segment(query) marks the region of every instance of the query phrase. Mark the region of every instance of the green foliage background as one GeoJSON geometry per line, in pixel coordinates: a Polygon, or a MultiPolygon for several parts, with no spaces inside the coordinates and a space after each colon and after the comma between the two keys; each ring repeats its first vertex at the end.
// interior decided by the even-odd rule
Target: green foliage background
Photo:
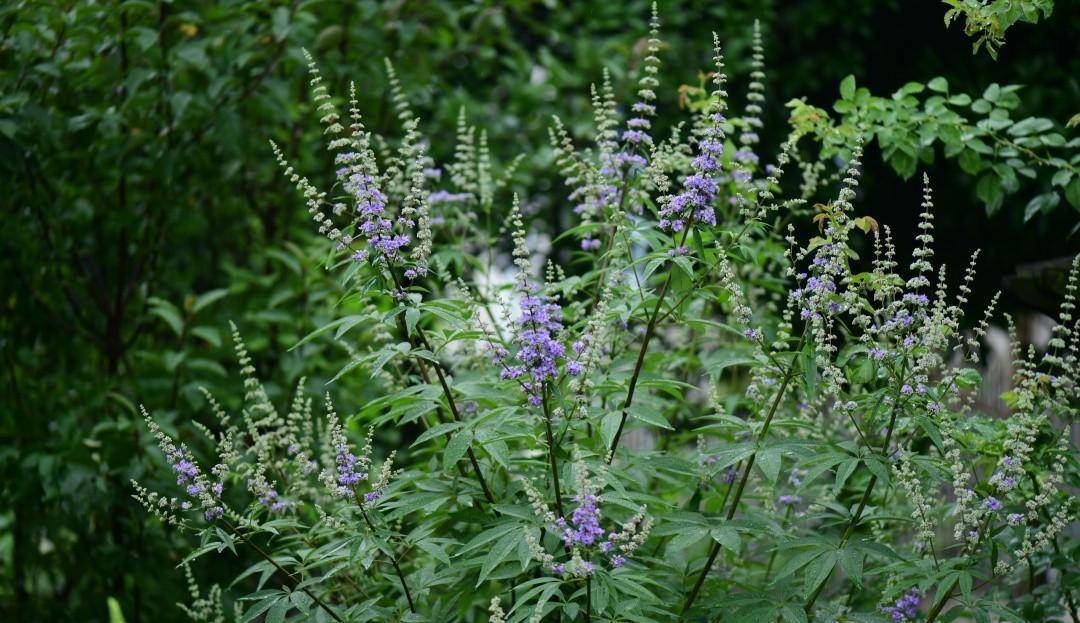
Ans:
{"type": "MultiPolygon", "coordinates": [[[[495,161],[506,163],[519,154],[550,161],[546,129],[556,112],[578,136],[590,131],[589,85],[609,69],[620,96],[635,88],[626,77],[641,59],[648,2],[477,2],[429,1],[359,2],[147,1],[65,2],[13,0],[0,7],[0,200],[7,227],[0,241],[0,492],[0,619],[107,621],[106,598],[115,597],[128,621],[181,619],[174,603],[186,598],[177,537],[144,515],[130,498],[129,478],[151,481],[151,458],[143,454],[134,404],[143,403],[167,420],[200,403],[197,386],[237,388],[224,369],[231,360],[226,321],[240,325],[275,398],[302,374],[325,376],[338,368],[347,346],[310,343],[290,352],[297,339],[330,320],[335,294],[300,201],[278,173],[266,140],[278,141],[301,169],[316,171],[321,133],[310,112],[301,47],[311,49],[339,94],[351,78],[360,86],[365,116],[377,132],[396,127],[381,59],[391,58],[439,156],[446,154],[459,108],[488,133],[495,161]]],[[[662,2],[665,87],[660,94],[661,127],[678,117],[678,83],[697,84],[713,29],[726,44],[734,84],[745,84],[752,20],[760,18],[766,39],[768,100],[764,145],[776,145],[789,133],[785,103],[797,97],[832,114],[848,74],[875,96],[888,96],[909,82],[944,77],[952,93],[983,94],[991,84],[1023,84],[1012,118],[1041,117],[1061,132],[1080,101],[1080,62],[1075,37],[1080,5],[1064,2],[1038,24],[1012,27],[996,59],[971,51],[972,39],[942,25],[943,10],[901,2],[672,1],[662,2]]],[[[972,162],[949,158],[939,148],[932,162],[919,155],[935,183],[941,239],[963,242],[940,253],[942,262],[959,266],[977,246],[987,259],[975,290],[987,296],[1019,266],[1076,252],[1076,204],[1067,195],[1080,178],[1025,177],[992,171],[987,183],[972,162]],[[1062,196],[1027,209],[1032,199],[1050,192],[1062,196]],[[991,217],[984,208],[988,194],[1001,198],[991,217]]],[[[909,239],[916,217],[918,185],[904,184],[879,144],[869,145],[864,190],[876,202],[862,209],[909,239]]],[[[553,165],[543,178],[515,177],[555,229],[573,222],[553,165]]],[[[372,397],[360,379],[335,386],[356,405],[372,397]]],[[[1011,306],[1042,306],[1044,301],[1014,297],[1011,306]]],[[[229,570],[209,568],[207,575],[229,578],[229,570]]]]}

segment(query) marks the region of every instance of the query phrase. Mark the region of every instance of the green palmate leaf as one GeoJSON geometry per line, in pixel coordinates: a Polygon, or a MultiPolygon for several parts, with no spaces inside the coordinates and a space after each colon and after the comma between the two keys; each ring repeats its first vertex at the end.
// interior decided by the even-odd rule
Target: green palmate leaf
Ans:
{"type": "MultiPolygon", "coordinates": [[[[264,573],[267,571],[273,572],[274,568],[269,561],[262,560],[249,567],[243,572],[234,578],[231,585],[234,586],[245,578],[257,573],[264,573]]],[[[260,582],[259,586],[261,587],[262,583],[260,582]]]]}
{"type": "Polygon", "coordinates": [[[689,278],[693,279],[694,275],[694,271],[692,261],[687,256],[676,256],[673,261],[685,274],[689,278]]]}
{"type": "Polygon", "coordinates": [[[696,386],[674,379],[651,378],[640,381],[639,386],[643,388],[649,388],[658,389],[663,392],[676,399],[680,399],[684,396],[683,389],[692,390],[697,389],[696,386]]]}
{"type": "MultiPolygon", "coordinates": [[[[860,462],[860,459],[849,458],[841,461],[836,470],[835,487],[838,490],[842,488],[844,484],[858,466],[860,462]]],[[[847,455],[840,455],[843,457],[847,457],[847,455]]]]}
{"type": "MultiPolygon", "coordinates": [[[[515,588],[520,595],[520,598],[514,602],[513,606],[508,612],[512,614],[519,610],[518,609],[527,604],[531,604],[533,599],[537,597],[535,608],[542,607],[558,590],[561,583],[559,579],[548,577],[542,577],[526,581],[515,588]]],[[[527,612],[531,613],[533,611],[530,607],[527,612]]]]}
{"type": "Polygon", "coordinates": [[[451,564],[450,558],[443,547],[430,541],[423,540],[416,543],[417,547],[418,547],[444,564],[449,565],[451,564]]]}
{"type": "Polygon", "coordinates": [[[208,291],[198,296],[195,300],[191,308],[193,313],[198,313],[228,295],[228,289],[223,288],[208,291]]]}
{"type": "Polygon", "coordinates": [[[405,320],[407,331],[411,334],[415,334],[416,326],[420,318],[420,311],[412,306],[405,309],[405,320]]]}
{"type": "Polygon", "coordinates": [[[849,542],[847,547],[859,550],[870,556],[875,556],[896,561],[904,559],[896,553],[893,549],[886,545],[870,539],[857,539],[849,542]]]}
{"type": "Polygon", "coordinates": [[[415,447],[437,437],[439,437],[455,431],[466,425],[462,422],[442,422],[425,431],[417,437],[410,447],[415,447]]]}
{"type": "MultiPolygon", "coordinates": [[[[288,602],[286,598],[281,595],[280,591],[274,591],[278,596],[270,596],[263,598],[249,609],[245,611],[240,623],[249,623],[273,608],[278,607],[283,603],[287,606],[288,602]]],[[[284,611],[280,615],[284,617],[284,611]]],[[[269,613],[266,618],[269,619],[269,613]]]]}
{"type": "Polygon", "coordinates": [[[290,594],[290,600],[302,616],[303,615],[308,615],[314,603],[311,597],[306,593],[301,590],[296,590],[290,594]]]}
{"type": "Polygon", "coordinates": [[[749,354],[743,351],[727,350],[721,350],[710,354],[703,363],[706,370],[713,376],[719,376],[726,368],[736,366],[752,366],[757,364],[757,360],[749,354]]]}
{"type": "Polygon", "coordinates": [[[222,552],[226,547],[225,543],[215,542],[208,542],[197,548],[188,554],[181,562],[178,566],[188,563],[210,552],[222,552]]]}
{"type": "Polygon", "coordinates": [[[793,604],[784,604],[781,608],[781,615],[786,623],[807,623],[808,621],[807,615],[801,606],[793,604]]]}
{"type": "Polygon", "coordinates": [[[510,466],[511,457],[509,447],[506,442],[499,440],[483,441],[483,447],[487,454],[501,466],[507,470],[510,466]]]}
{"type": "Polygon", "coordinates": [[[857,587],[862,585],[863,567],[863,553],[855,549],[846,548],[839,550],[839,566],[857,587]]]}
{"type": "Polygon", "coordinates": [[[448,492],[417,492],[399,501],[395,501],[388,504],[393,510],[389,515],[390,518],[396,518],[405,516],[420,511],[429,512],[433,512],[451,500],[448,492]]]}
{"type": "Polygon", "coordinates": [[[718,543],[723,547],[734,553],[738,553],[741,549],[742,541],[739,535],[734,528],[728,527],[713,528],[709,533],[712,539],[718,543]]]}
{"type": "Polygon", "coordinates": [[[286,614],[291,607],[290,601],[282,599],[275,602],[266,613],[265,623],[283,623],[286,614]]]}
{"type": "Polygon", "coordinates": [[[864,463],[872,474],[877,477],[879,483],[884,486],[888,486],[890,479],[890,472],[889,468],[881,459],[874,457],[868,457],[863,460],[864,463]]]}
{"type": "Polygon", "coordinates": [[[731,614],[730,620],[740,623],[752,623],[766,620],[771,621],[775,619],[777,615],[777,607],[769,602],[761,601],[750,606],[744,607],[737,610],[731,614]]]}
{"type": "Polygon", "coordinates": [[[669,554],[674,554],[703,540],[706,536],[710,535],[710,531],[707,527],[697,526],[688,526],[680,530],[676,536],[669,541],[668,546],[668,550],[669,554]]]}
{"type": "Polygon", "coordinates": [[[972,596],[972,576],[969,572],[964,571],[959,573],[958,578],[958,585],[965,599],[970,600],[972,596]]]}
{"type": "Polygon", "coordinates": [[[463,457],[471,445],[473,436],[471,431],[465,430],[454,433],[447,444],[443,454],[443,463],[444,469],[450,469],[463,457]]]}
{"type": "Polygon", "coordinates": [[[923,430],[935,445],[937,448],[944,448],[944,442],[941,436],[937,423],[930,418],[923,416],[916,416],[913,419],[918,426],[923,430]]]}
{"type": "Polygon", "coordinates": [[[334,320],[309,333],[289,349],[291,350],[295,349],[309,342],[315,338],[335,328],[344,327],[344,330],[339,330],[336,337],[341,337],[349,329],[363,321],[371,320],[366,316],[362,315],[349,315],[334,320]]]}
{"type": "Polygon", "coordinates": [[[456,556],[461,556],[485,546],[489,543],[514,531],[523,529],[518,522],[507,522],[485,530],[476,536],[457,553],[456,556]]]}
{"type": "Polygon", "coordinates": [[[759,451],[756,455],[755,464],[769,483],[775,484],[778,478],[781,467],[782,459],[781,452],[776,449],[767,449],[759,451]]]}
{"type": "Polygon", "coordinates": [[[836,550],[831,550],[823,553],[808,564],[805,571],[804,584],[804,597],[808,597],[820,584],[824,582],[831,572],[839,557],[839,552],[836,550]]]}
{"type": "Polygon", "coordinates": [[[669,430],[673,430],[672,426],[664,417],[662,413],[643,404],[639,404],[631,407],[628,411],[630,415],[634,418],[650,425],[669,430]]]}
{"type": "Polygon", "coordinates": [[[774,584],[792,575],[824,554],[825,550],[820,547],[808,547],[802,549],[786,560],[779,566],[774,580],[774,584]]]}
{"type": "Polygon", "coordinates": [[[600,431],[606,447],[610,447],[622,419],[621,413],[617,411],[610,411],[603,416],[600,425],[600,431]]]}
{"type": "Polygon", "coordinates": [[[150,301],[152,305],[150,313],[164,320],[176,336],[181,335],[183,331],[184,321],[180,312],[176,307],[167,301],[160,299],[152,298],[150,301]]]}
{"type": "Polygon", "coordinates": [[[516,530],[502,536],[490,549],[484,558],[475,587],[479,587],[483,582],[498,565],[505,561],[524,539],[524,532],[520,530],[516,530]]]}

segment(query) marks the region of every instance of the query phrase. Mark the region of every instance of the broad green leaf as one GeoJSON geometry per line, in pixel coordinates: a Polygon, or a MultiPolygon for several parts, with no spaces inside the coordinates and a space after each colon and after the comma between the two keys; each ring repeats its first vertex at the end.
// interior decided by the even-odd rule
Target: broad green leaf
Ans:
{"type": "Polygon", "coordinates": [[[737,531],[731,527],[724,526],[724,527],[713,528],[710,532],[711,538],[726,549],[734,553],[738,553],[741,548],[741,539],[737,531]]]}
{"type": "Polygon", "coordinates": [[[439,545],[427,540],[422,540],[416,543],[416,546],[446,565],[450,565],[451,562],[449,557],[443,548],[439,545]]]}
{"type": "Polygon", "coordinates": [[[621,421],[622,417],[620,412],[616,410],[612,410],[603,416],[600,425],[600,431],[605,447],[610,447],[621,421]]]}
{"type": "Polygon", "coordinates": [[[448,442],[443,455],[443,465],[444,469],[450,469],[463,457],[470,446],[472,441],[472,432],[467,430],[463,430],[455,432],[448,442]]]}
{"type": "Polygon", "coordinates": [[[109,623],[126,623],[122,610],[118,601],[113,597],[111,596],[107,598],[107,607],[109,615],[109,623]]]}
{"type": "Polygon", "coordinates": [[[674,538],[669,541],[667,548],[669,553],[677,552],[697,543],[706,537],[710,532],[708,528],[697,526],[690,526],[679,532],[674,538]]]}
{"type": "Polygon", "coordinates": [[[852,581],[857,586],[862,586],[863,564],[863,554],[855,549],[847,548],[839,550],[839,563],[843,571],[852,581]]]}
{"type": "Polygon", "coordinates": [[[1029,221],[1039,213],[1048,214],[1060,203],[1060,197],[1057,193],[1050,191],[1036,196],[1029,201],[1024,212],[1024,222],[1029,221]]]}
{"type": "Polygon", "coordinates": [[[788,603],[783,605],[781,608],[782,619],[788,623],[807,623],[808,619],[804,609],[800,606],[788,603]]]}
{"type": "Polygon", "coordinates": [[[938,76],[934,78],[929,81],[927,85],[929,89],[937,92],[946,93],[948,90],[948,81],[943,77],[938,76]]]}
{"type": "Polygon", "coordinates": [[[864,463],[872,474],[877,477],[878,483],[882,486],[887,486],[890,481],[890,475],[888,466],[880,459],[876,457],[868,457],[864,459],[864,463]]]}
{"type": "Polygon", "coordinates": [[[771,484],[775,484],[778,478],[781,467],[781,456],[780,452],[774,449],[766,449],[757,452],[755,464],[762,473],[766,480],[771,484]]]}
{"type": "Polygon", "coordinates": [[[826,581],[837,561],[838,557],[838,550],[825,551],[821,556],[810,562],[805,571],[804,586],[804,597],[809,597],[812,592],[822,583],[826,581]]]}
{"type": "Polygon", "coordinates": [[[180,336],[183,331],[184,321],[178,309],[172,304],[161,299],[151,299],[153,307],[149,310],[151,314],[164,320],[176,336],[180,336]]]}
{"type": "Polygon", "coordinates": [[[253,621],[283,600],[283,597],[280,596],[280,591],[273,591],[279,595],[279,597],[267,598],[252,606],[252,608],[244,612],[244,616],[239,623],[249,623],[253,621]]]}
{"type": "Polygon", "coordinates": [[[221,288],[221,289],[210,290],[198,296],[192,306],[192,312],[197,313],[204,309],[215,302],[227,296],[229,292],[228,289],[221,288]]]}
{"type": "Polygon", "coordinates": [[[636,419],[657,427],[669,430],[673,430],[673,428],[664,417],[662,413],[642,403],[639,403],[632,406],[628,411],[630,415],[636,419]]]}
{"type": "Polygon", "coordinates": [[[511,553],[517,546],[519,541],[523,539],[523,532],[520,530],[515,530],[504,535],[490,550],[484,560],[475,586],[479,587],[483,582],[498,565],[508,558],[511,553]]]}
{"type": "Polygon", "coordinates": [[[1067,201],[1076,210],[1080,211],[1080,176],[1074,176],[1065,188],[1065,192],[1064,193],[1067,201]]]}
{"type": "Polygon", "coordinates": [[[851,75],[847,75],[842,81],[840,85],[840,94],[843,99],[850,100],[854,98],[856,86],[855,76],[851,75]]]}
{"type": "Polygon", "coordinates": [[[291,606],[290,601],[282,599],[275,602],[272,607],[268,610],[265,620],[265,623],[283,623],[285,619],[285,616],[291,606]]]}

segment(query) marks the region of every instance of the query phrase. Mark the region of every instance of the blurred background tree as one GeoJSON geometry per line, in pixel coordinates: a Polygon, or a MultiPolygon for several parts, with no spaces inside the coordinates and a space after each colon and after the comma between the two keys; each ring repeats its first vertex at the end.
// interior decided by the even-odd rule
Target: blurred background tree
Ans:
{"type": "MultiPolygon", "coordinates": [[[[320,132],[310,116],[302,47],[316,55],[337,94],[355,79],[369,127],[384,134],[398,131],[382,59],[391,58],[428,133],[448,138],[432,146],[436,157],[447,155],[459,109],[488,133],[494,158],[505,163],[522,153],[550,165],[546,128],[557,113],[577,137],[591,133],[590,85],[608,68],[620,96],[633,92],[632,75],[643,54],[649,2],[433,1],[47,1],[13,0],[0,7],[0,203],[9,226],[0,241],[0,358],[2,365],[0,474],[0,619],[107,621],[106,598],[115,597],[129,622],[178,620],[186,590],[182,574],[161,571],[178,560],[177,535],[135,511],[127,481],[149,478],[140,445],[135,404],[144,403],[165,421],[200,411],[199,387],[228,383],[224,368],[232,365],[226,322],[234,319],[246,336],[271,392],[281,398],[302,373],[321,384],[355,343],[288,350],[309,330],[326,322],[338,302],[325,271],[323,247],[309,235],[306,212],[276,168],[266,140],[278,141],[307,175],[322,178],[320,132]]],[[[971,3],[917,6],[899,1],[668,1],[661,4],[664,43],[660,127],[680,121],[679,84],[697,84],[699,70],[708,66],[710,30],[726,42],[734,102],[743,103],[753,22],[760,19],[765,37],[768,98],[762,144],[777,146],[789,133],[785,103],[796,97],[830,112],[847,74],[875,95],[887,96],[909,82],[945,77],[952,93],[982,94],[991,83],[1024,85],[1015,119],[1038,115],[1062,129],[1080,101],[1080,63],[1075,36],[1080,4],[1038,1],[1037,27],[1016,16],[1004,44],[990,39],[998,60],[971,48],[984,31],[999,39],[1005,30],[974,8],[954,15],[972,36],[943,26],[945,12],[971,3]]],[[[1029,199],[1052,189],[1048,180],[1022,181],[991,217],[986,214],[976,184],[953,159],[918,164],[934,179],[941,262],[958,268],[977,246],[985,250],[976,291],[987,297],[1018,267],[1076,252],[1076,213],[1066,200],[1025,215],[1029,199]]],[[[894,228],[900,241],[913,239],[921,186],[897,176],[871,143],[861,192],[872,199],[863,210],[894,228]]],[[[515,179],[535,210],[550,210],[554,228],[572,221],[555,167],[527,165],[515,179]]],[[[335,387],[359,405],[367,389],[355,379],[335,387]]],[[[1018,285],[1012,308],[1035,305],[1018,285]]]]}

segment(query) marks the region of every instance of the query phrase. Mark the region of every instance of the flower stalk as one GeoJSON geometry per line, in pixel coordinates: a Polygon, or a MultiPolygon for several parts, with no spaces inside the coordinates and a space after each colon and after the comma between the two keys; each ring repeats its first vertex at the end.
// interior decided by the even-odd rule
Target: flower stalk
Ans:
{"type": "MultiPolygon", "coordinates": [[[[795,354],[785,374],[781,385],[762,424],[762,428],[758,436],[758,440],[764,439],[785,393],[794,375],[798,354],[805,342],[805,331],[795,349],[795,354]]],[[[713,564],[720,551],[720,544],[714,540],[706,562],[682,607],[682,613],[684,617],[696,599],[713,564]]],[[[726,521],[731,521],[736,513],[747,483],[750,472],[756,460],[757,453],[753,452],[747,459],[733,497],[725,517],[726,521]]]]}

